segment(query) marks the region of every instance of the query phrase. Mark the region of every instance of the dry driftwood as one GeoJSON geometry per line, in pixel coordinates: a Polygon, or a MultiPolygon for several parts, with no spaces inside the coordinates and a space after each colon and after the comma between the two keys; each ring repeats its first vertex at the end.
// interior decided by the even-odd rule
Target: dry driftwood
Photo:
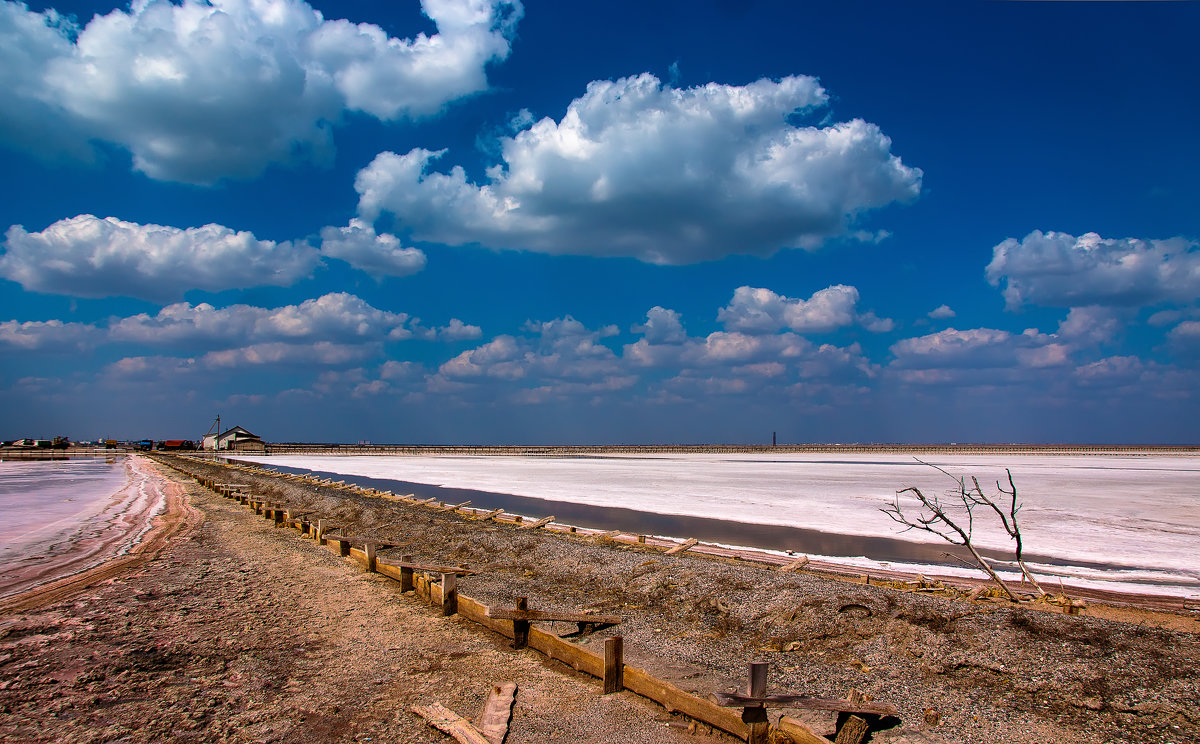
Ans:
{"type": "Polygon", "coordinates": [[[477,720],[477,728],[491,744],[502,744],[507,734],[516,693],[517,685],[513,682],[506,682],[493,687],[477,720]]]}
{"type": "Polygon", "coordinates": [[[414,706],[411,711],[426,720],[428,724],[449,735],[462,744],[493,744],[472,723],[452,711],[437,703],[433,703],[427,706],[414,706]]]}

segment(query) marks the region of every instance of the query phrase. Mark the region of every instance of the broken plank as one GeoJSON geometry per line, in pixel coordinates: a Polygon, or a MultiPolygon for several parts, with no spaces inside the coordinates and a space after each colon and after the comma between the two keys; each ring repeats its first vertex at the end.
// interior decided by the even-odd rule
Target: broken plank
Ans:
{"type": "Polygon", "coordinates": [[[426,706],[414,706],[411,711],[426,720],[428,724],[449,735],[462,744],[492,744],[477,728],[464,718],[436,702],[426,706]]]}
{"type": "Polygon", "coordinates": [[[468,500],[459,504],[453,505],[447,505],[440,507],[442,511],[451,512],[461,509],[470,505],[473,501],[468,500]]]}
{"type": "Polygon", "coordinates": [[[681,544],[671,548],[664,553],[667,555],[675,555],[686,551],[699,544],[699,540],[695,538],[690,538],[681,544]]]}
{"type": "Polygon", "coordinates": [[[477,721],[477,728],[491,744],[502,744],[508,731],[517,685],[511,681],[494,686],[486,701],[477,721]]]}
{"type": "Polygon", "coordinates": [[[809,556],[805,555],[793,561],[786,565],[782,566],[779,570],[785,572],[790,572],[798,570],[810,562],[809,556]]]}
{"type": "Polygon", "coordinates": [[[473,518],[478,521],[488,521],[502,514],[504,510],[502,509],[496,509],[477,515],[473,518]]]}
{"type": "Polygon", "coordinates": [[[554,520],[554,516],[548,516],[523,526],[519,529],[531,530],[543,527],[554,520]]]}

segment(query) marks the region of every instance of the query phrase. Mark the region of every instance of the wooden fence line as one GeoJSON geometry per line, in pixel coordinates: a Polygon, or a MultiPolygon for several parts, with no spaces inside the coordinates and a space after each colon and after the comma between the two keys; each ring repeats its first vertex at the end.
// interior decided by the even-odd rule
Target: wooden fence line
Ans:
{"type": "MultiPolygon", "coordinates": [[[[527,645],[545,655],[604,682],[605,693],[625,689],[662,705],[668,712],[678,712],[700,722],[720,729],[743,740],[749,740],[750,730],[735,709],[724,707],[655,677],[645,670],[621,662],[615,665],[611,663],[614,646],[620,649],[621,643],[605,645],[610,654],[607,665],[605,655],[596,653],[536,627],[529,627],[527,645]],[[621,681],[613,685],[613,677],[621,681]]],[[[280,526],[298,528],[304,535],[313,534],[319,544],[369,570],[373,566],[375,572],[401,583],[401,590],[408,590],[402,567],[375,560],[374,548],[361,539],[351,539],[364,547],[348,546],[344,536],[325,536],[320,526],[313,530],[312,520],[296,519],[290,525],[283,505],[270,503],[245,492],[253,488],[246,484],[217,482],[163,460],[157,460],[195,480],[211,490],[247,506],[280,526]]],[[[506,638],[515,639],[514,621],[490,618],[488,606],[466,595],[460,594],[451,582],[456,614],[506,638]]],[[[435,582],[419,571],[412,579],[412,590],[415,597],[435,606],[447,607],[446,580],[435,582]]]]}

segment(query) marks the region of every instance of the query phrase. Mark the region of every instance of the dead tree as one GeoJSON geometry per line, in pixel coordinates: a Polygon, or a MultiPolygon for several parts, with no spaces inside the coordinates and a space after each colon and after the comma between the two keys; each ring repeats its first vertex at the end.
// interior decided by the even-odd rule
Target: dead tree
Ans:
{"type": "Polygon", "coordinates": [[[1011,521],[982,491],[976,479],[972,477],[973,488],[968,488],[966,479],[954,476],[938,466],[916,460],[935,468],[956,482],[958,489],[946,492],[958,502],[954,507],[946,507],[938,496],[928,496],[916,487],[908,487],[897,492],[892,506],[881,510],[893,520],[904,526],[903,532],[914,529],[933,533],[951,544],[965,547],[972,555],[976,563],[1012,602],[1019,601],[1007,585],[978,551],[973,543],[974,511],[977,506],[987,506],[999,514],[1010,537],[1018,536],[1018,551],[1021,544],[1016,524],[1016,514],[1020,507],[1016,502],[1016,488],[1012,486],[1012,498],[1011,521]],[[921,506],[919,513],[912,515],[905,512],[900,500],[901,495],[911,492],[921,506]],[[951,516],[947,508],[958,510],[960,503],[963,517],[951,516]],[[966,525],[959,525],[964,517],[966,525]]]}
{"type": "Polygon", "coordinates": [[[1023,547],[1022,538],[1017,521],[1017,516],[1023,505],[1017,502],[1017,491],[1010,470],[1006,468],[1006,472],[1009,485],[1007,490],[997,480],[997,490],[1009,498],[1010,503],[1007,517],[1001,508],[990,499],[983,495],[977,481],[973,478],[975,497],[981,499],[980,503],[985,504],[995,511],[1000,518],[1005,530],[1015,542],[1014,550],[1016,561],[1023,575],[1034,587],[1039,595],[1043,596],[1047,594],[1036,579],[1023,562],[1023,547]]]}

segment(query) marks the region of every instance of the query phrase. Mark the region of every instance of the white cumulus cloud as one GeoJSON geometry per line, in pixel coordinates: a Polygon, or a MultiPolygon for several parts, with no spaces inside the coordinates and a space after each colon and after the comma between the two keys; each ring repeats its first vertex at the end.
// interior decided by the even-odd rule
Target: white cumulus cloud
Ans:
{"type": "Polygon", "coordinates": [[[1200,296],[1200,244],[1180,238],[1163,240],[1105,239],[1093,232],[1076,237],[1065,233],[1033,231],[1021,240],[1011,238],[993,247],[993,257],[986,270],[987,279],[994,287],[1004,283],[1003,295],[1010,310],[1028,304],[1052,307],[1103,305],[1134,307],[1152,305],[1165,302],[1192,303],[1200,296]]]}
{"type": "Polygon", "coordinates": [[[208,184],[226,177],[254,177],[270,164],[329,158],[332,128],[346,111],[360,111],[385,120],[434,114],[452,100],[486,89],[486,64],[506,58],[522,8],[518,0],[425,0],[421,7],[438,28],[437,34],[406,39],[391,38],[377,25],[328,19],[301,0],[137,0],[128,7],[97,16],[81,29],[65,24],[54,10],[36,13],[13,1],[0,4],[0,70],[5,76],[7,93],[0,101],[0,135],[19,147],[53,152],[86,150],[88,140],[110,141],[131,151],[136,169],[156,179],[208,184]]]}
{"type": "Polygon", "coordinates": [[[630,256],[656,264],[687,264],[737,254],[767,256],[785,247],[812,247],[833,236],[844,235],[857,214],[918,196],[922,171],[904,165],[890,150],[891,142],[876,125],[857,119],[825,126],[792,124],[793,114],[810,114],[826,105],[828,96],[813,77],[795,76],[738,86],[713,83],[685,90],[664,85],[651,74],[592,83],[558,121],[546,117],[499,143],[504,163],[489,169],[487,184],[472,184],[460,166],[441,173],[430,168],[443,153],[417,148],[405,154],[382,152],[356,177],[360,215],[371,221],[388,211],[422,240],[562,254],[630,256]]]}
{"type": "Polygon", "coordinates": [[[39,350],[63,350],[82,349],[95,344],[103,334],[96,326],[81,323],[65,322],[56,319],[47,321],[31,321],[21,322],[13,320],[0,322],[0,344],[26,351],[39,350]]]}
{"type": "Polygon", "coordinates": [[[729,305],[719,310],[717,318],[728,330],[746,333],[774,333],[785,328],[801,333],[826,333],[858,322],[871,332],[884,332],[892,330],[892,320],[879,318],[872,313],[858,313],[859,292],[854,286],[836,285],[815,292],[808,300],[783,296],[769,289],[744,286],[737,288],[729,305]]]}
{"type": "Polygon", "coordinates": [[[179,345],[213,344],[233,346],[280,341],[292,343],[326,341],[381,341],[387,338],[411,333],[408,328],[411,321],[409,314],[389,312],[375,308],[357,296],[345,293],[331,293],[293,305],[265,308],[241,304],[220,308],[204,303],[194,305],[184,302],[168,305],[154,315],[139,314],[114,321],[109,326],[109,338],[114,341],[156,345],[179,345]]]}
{"type": "Polygon", "coordinates": [[[185,229],[161,225],[126,222],[112,217],[102,219],[86,214],[56,222],[40,232],[29,233],[20,225],[11,226],[6,234],[5,251],[0,256],[0,276],[21,284],[26,290],[86,297],[130,296],[159,302],[177,299],[190,289],[214,291],[265,285],[287,286],[310,274],[320,260],[317,251],[303,242],[278,242],[257,239],[253,234],[214,224],[185,229]]]}
{"type": "Polygon", "coordinates": [[[346,227],[324,227],[321,232],[321,255],[341,260],[375,277],[388,276],[402,277],[416,273],[425,268],[427,260],[424,252],[415,248],[402,248],[399,239],[388,233],[377,234],[371,225],[354,218],[346,227]]]}

